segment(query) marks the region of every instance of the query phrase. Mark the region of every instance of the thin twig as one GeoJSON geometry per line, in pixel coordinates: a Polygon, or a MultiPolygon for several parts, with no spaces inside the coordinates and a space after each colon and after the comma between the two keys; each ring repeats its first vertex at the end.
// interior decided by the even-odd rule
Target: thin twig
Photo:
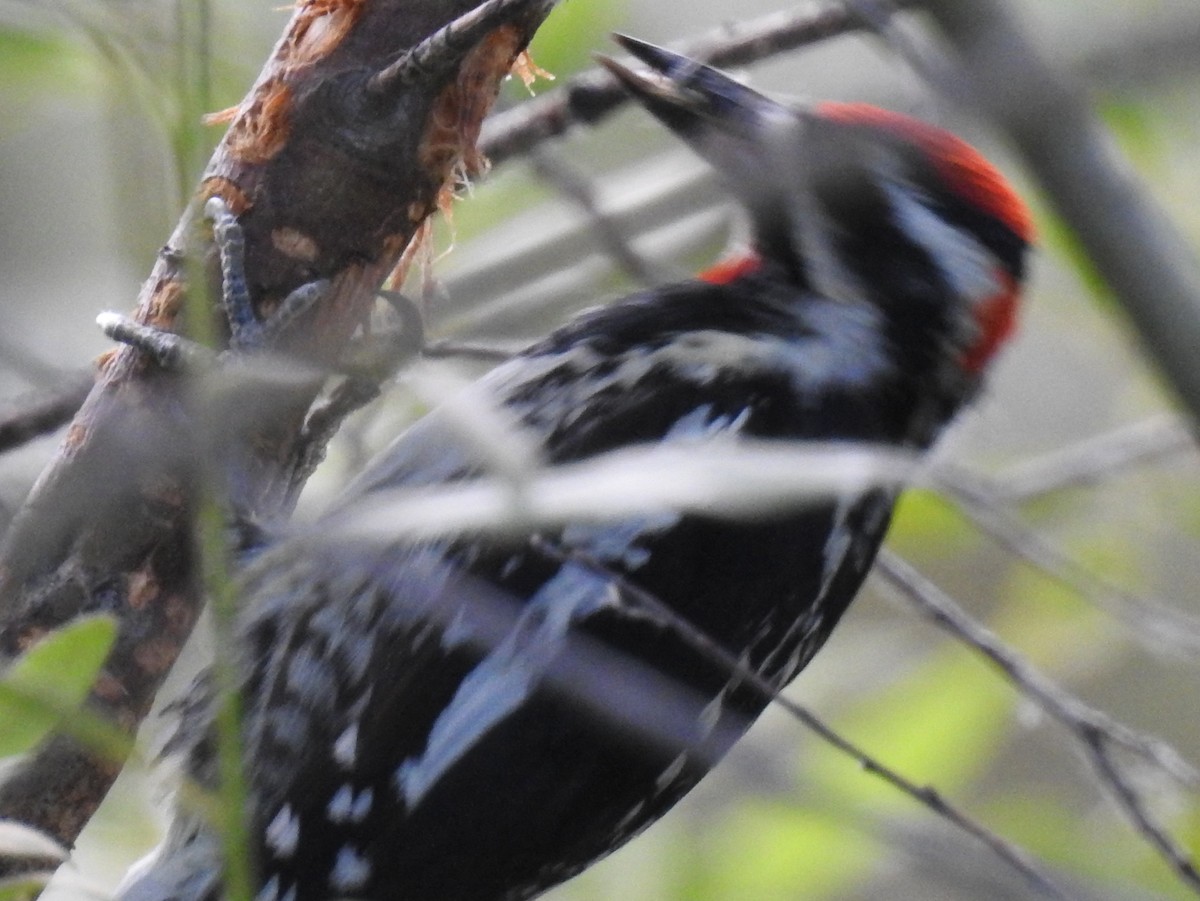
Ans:
{"type": "Polygon", "coordinates": [[[380,395],[380,385],[372,380],[351,377],[344,379],[335,385],[327,396],[316,402],[310,410],[299,438],[290,490],[289,507],[294,507],[301,492],[311,476],[325,459],[329,445],[349,415],[362,408],[380,395]]]}
{"type": "Polygon", "coordinates": [[[632,583],[621,574],[587,554],[559,546],[541,538],[534,538],[534,548],[559,563],[575,563],[612,582],[623,598],[649,614],[692,648],[758,694],[767,702],[776,704],[831,746],[850,757],[867,772],[880,778],[931,811],[981,842],[1001,859],[1024,877],[1034,889],[1048,897],[1063,899],[1069,898],[1050,878],[1027,852],[996,834],[945,800],[934,787],[917,785],[836,732],[805,707],[779,693],[779,689],[700,629],[682,617],[653,594],[632,583]]]}
{"type": "Polygon", "coordinates": [[[1059,583],[1089,599],[1095,606],[1115,617],[1158,651],[1169,648],[1191,656],[1200,650],[1200,620],[1161,602],[1135,596],[1102,576],[1096,574],[1048,542],[1027,526],[992,494],[983,479],[959,467],[945,465],[936,470],[935,481],[942,493],[982,531],[1059,583]]]}
{"type": "Polygon", "coordinates": [[[1067,488],[1085,487],[1108,481],[1124,470],[1149,464],[1178,453],[1196,449],[1195,437],[1177,415],[1163,413],[1110,431],[1023,461],[1010,467],[990,480],[993,498],[1001,502],[1013,503],[1029,500],[1067,488]]]}
{"type": "MultiPolygon", "coordinates": [[[[629,99],[627,92],[605,70],[593,69],[571,78],[560,88],[491,118],[485,125],[479,147],[495,164],[528,151],[543,140],[563,133],[575,124],[594,124],[618,109],[629,99]]],[[[865,27],[858,13],[844,2],[798,12],[774,13],[745,23],[721,27],[701,37],[675,45],[681,53],[716,66],[733,67],[745,65],[785,51],[816,43],[839,35],[861,30],[865,27]]]]}
{"type": "Polygon", "coordinates": [[[13,338],[0,335],[0,363],[9,371],[18,376],[32,386],[37,387],[58,383],[73,378],[73,374],[56,364],[48,361],[20,341],[13,338]]]}
{"type": "Polygon", "coordinates": [[[911,601],[915,609],[944,629],[959,637],[1001,669],[1010,680],[1052,717],[1079,734],[1096,732],[1106,741],[1118,745],[1156,765],[1182,785],[1200,792],[1200,772],[1164,742],[1136,732],[1075,697],[1034,668],[987,629],[969,617],[949,596],[894,553],[884,549],[877,558],[877,569],[911,601]]]}
{"type": "MultiPolygon", "coordinates": [[[[459,16],[413,47],[399,54],[396,60],[375,74],[367,81],[366,92],[381,99],[403,91],[419,80],[452,69],[460,55],[475,44],[505,18],[532,8],[531,0],[489,0],[459,16]]],[[[545,0],[544,6],[550,7],[552,0],[545,0]]]]}
{"type": "Polygon", "coordinates": [[[423,357],[433,359],[460,358],[475,359],[486,362],[503,362],[511,358],[520,350],[520,346],[506,347],[489,344],[442,339],[427,343],[421,352],[423,357]]]}
{"type": "Polygon", "coordinates": [[[559,190],[584,212],[599,243],[630,277],[644,285],[656,284],[670,279],[675,274],[661,271],[660,267],[643,257],[630,243],[627,235],[599,205],[594,187],[588,178],[557,155],[542,148],[533,148],[529,154],[535,172],[559,190]]]}
{"type": "Polygon", "coordinates": [[[1118,804],[1137,829],[1158,852],[1184,883],[1200,895],[1200,873],[1187,853],[1151,815],[1137,792],[1122,775],[1114,763],[1105,741],[1109,737],[1098,732],[1085,730],[1080,736],[1087,749],[1089,758],[1103,782],[1112,792],[1118,804]]]}
{"type": "Polygon", "coordinates": [[[89,374],[82,374],[48,392],[39,392],[33,396],[23,396],[10,402],[11,409],[0,414],[0,453],[15,449],[40,436],[53,431],[66,424],[76,413],[92,387],[93,377],[89,374]]]}
{"type": "Polygon", "coordinates": [[[907,598],[915,610],[990,660],[1017,688],[1062,725],[1083,746],[1102,784],[1112,791],[1131,822],[1189,886],[1200,891],[1200,879],[1187,855],[1163,828],[1156,824],[1135,790],[1109,757],[1109,745],[1118,745],[1157,766],[1181,784],[1200,791],[1200,773],[1162,741],[1142,735],[1078,700],[1032,667],[1014,651],[1004,646],[994,634],[970,618],[951,598],[896,555],[884,549],[877,559],[878,570],[907,598]]]}

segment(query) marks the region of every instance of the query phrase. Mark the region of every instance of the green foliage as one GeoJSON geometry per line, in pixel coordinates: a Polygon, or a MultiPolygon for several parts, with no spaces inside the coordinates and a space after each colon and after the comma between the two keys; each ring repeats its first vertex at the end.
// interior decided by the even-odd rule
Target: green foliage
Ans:
{"type": "Polygon", "coordinates": [[[598,36],[607,34],[626,17],[624,0],[605,0],[599,3],[588,0],[568,0],[555,8],[544,27],[539,30],[530,46],[531,55],[538,65],[560,78],[592,64],[591,52],[597,41],[598,36]]]}
{"type": "Polygon", "coordinates": [[[4,85],[5,95],[12,96],[14,90],[24,96],[50,89],[57,89],[77,84],[84,70],[82,63],[84,56],[78,47],[59,36],[14,29],[0,29],[0,84],[4,85]]]}
{"type": "Polygon", "coordinates": [[[919,554],[926,560],[937,558],[954,559],[978,546],[980,542],[979,533],[944,498],[931,491],[922,489],[909,489],[901,495],[888,536],[888,545],[901,556],[919,554]]]}
{"type": "Polygon", "coordinates": [[[0,880],[0,901],[32,901],[37,898],[49,877],[49,873],[38,876],[32,876],[11,880],[0,880]]]}
{"type": "Polygon", "coordinates": [[[87,696],[116,637],[116,622],[109,616],[82,617],[51,633],[20,656],[0,678],[0,757],[22,753],[32,748],[69,717],[74,715],[87,696]]]}
{"type": "Polygon", "coordinates": [[[763,901],[793,901],[798,898],[817,899],[848,891],[870,872],[873,863],[879,859],[881,849],[868,837],[854,830],[841,818],[813,810],[798,802],[758,800],[746,803],[720,830],[709,862],[702,868],[696,891],[685,896],[696,901],[754,898],[763,901]]]}

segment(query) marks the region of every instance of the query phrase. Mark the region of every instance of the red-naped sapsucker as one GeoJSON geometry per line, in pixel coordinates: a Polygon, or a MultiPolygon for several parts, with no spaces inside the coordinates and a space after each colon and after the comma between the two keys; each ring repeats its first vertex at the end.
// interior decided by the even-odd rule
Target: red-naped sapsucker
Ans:
{"type": "MultiPolygon", "coordinates": [[[[363,544],[339,539],[337,526],[380,490],[455,482],[480,474],[484,463],[436,411],[398,438],[316,528],[278,540],[255,554],[242,579],[247,607],[241,630],[245,748],[259,901],[353,898],[385,901],[476,901],[529,898],[576,873],[652,823],[694,786],[763,708],[768,700],[637,599],[649,597],[779,689],[809,662],[859,589],[887,528],[895,491],[879,487],[785,511],[738,519],[668,511],[504,536],[363,544]]],[[[643,106],[715,167],[753,221],[753,250],[697,279],[644,291],[577,318],[492,371],[474,389],[535,437],[548,464],[568,463],[634,444],[710,440],[818,441],[923,450],[977,391],[987,365],[1012,328],[1031,230],[1026,209],[998,172],[971,147],[940,129],[868,105],[831,103],[798,110],[779,104],[688,58],[627,38],[623,44],[653,72],[606,63],[643,106]]],[[[127,901],[207,901],[223,894],[216,838],[197,816],[181,813],[164,846],[136,872],[120,896],[127,901]]],[[[211,779],[211,742],[193,728],[190,767],[203,782],[211,779]]]]}

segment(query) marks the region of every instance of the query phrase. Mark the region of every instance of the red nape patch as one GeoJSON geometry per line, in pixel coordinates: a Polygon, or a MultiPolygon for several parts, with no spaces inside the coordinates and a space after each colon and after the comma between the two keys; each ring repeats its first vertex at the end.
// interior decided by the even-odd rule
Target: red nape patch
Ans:
{"type": "Polygon", "coordinates": [[[698,277],[703,281],[713,284],[721,285],[729,283],[756,270],[762,262],[760,257],[752,253],[729,257],[720,261],[699,273],[698,277]]]}
{"type": "Polygon", "coordinates": [[[960,363],[966,371],[975,374],[981,372],[998,350],[1015,331],[1017,323],[1018,287],[1008,278],[1007,290],[977,304],[974,314],[979,331],[979,337],[975,344],[965,351],[960,363]]]}
{"type": "Polygon", "coordinates": [[[995,167],[969,144],[945,130],[905,115],[863,103],[824,102],[818,105],[817,114],[830,120],[879,128],[915,144],[926,152],[949,186],[965,199],[1003,222],[1026,243],[1031,243],[1034,237],[1032,218],[1026,206],[995,167]]]}

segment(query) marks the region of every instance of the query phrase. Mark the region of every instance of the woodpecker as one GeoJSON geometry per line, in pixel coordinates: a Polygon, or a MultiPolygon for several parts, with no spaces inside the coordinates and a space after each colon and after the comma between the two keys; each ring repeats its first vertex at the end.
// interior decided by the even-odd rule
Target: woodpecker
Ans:
{"type": "MultiPolygon", "coordinates": [[[[245,755],[258,901],[352,898],[376,901],[510,901],[534,897],[609,853],[660,817],[701,779],[771,700],[745,681],[741,666],[778,691],[819,649],[859,589],[887,529],[896,490],[880,486],[744,520],[670,511],[507,534],[360,544],[337,539],[337,526],[382,490],[452,483],[479,475],[486,463],[437,410],[402,435],[356,482],[316,528],[268,542],[247,565],[241,581],[247,608],[239,631],[245,755]],[[689,629],[711,641],[715,656],[684,636],[689,629]]],[[[861,103],[784,106],[689,58],[630,38],[619,40],[649,71],[603,62],[644,108],[715,167],[752,220],[753,247],[693,280],[647,290],[578,317],[493,370],[474,388],[536,440],[547,464],[569,463],[635,444],[720,440],[812,441],[922,451],[979,391],[986,368],[1013,328],[1032,228],[1026,208],[996,169],[966,143],[939,128],[861,103]]],[[[123,901],[217,901],[223,894],[217,840],[204,820],[183,810],[163,846],[126,881],[123,901]]],[[[200,726],[180,731],[193,777],[213,782],[212,742],[201,696],[193,705],[200,726]]]]}

